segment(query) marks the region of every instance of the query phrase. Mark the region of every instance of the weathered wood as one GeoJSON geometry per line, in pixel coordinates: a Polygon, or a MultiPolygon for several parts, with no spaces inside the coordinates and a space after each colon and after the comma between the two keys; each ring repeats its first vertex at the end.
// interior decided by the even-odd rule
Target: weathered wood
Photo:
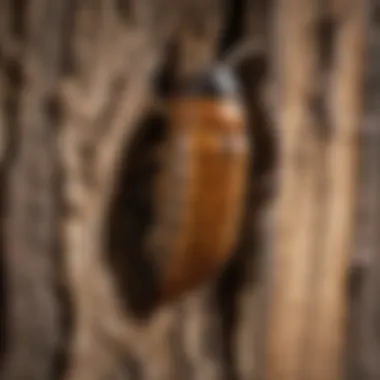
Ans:
{"type": "Polygon", "coordinates": [[[156,341],[166,330],[159,315],[149,326],[138,326],[127,318],[121,310],[112,280],[103,252],[102,232],[106,209],[115,179],[118,156],[149,100],[149,80],[156,66],[168,32],[160,11],[163,4],[152,5],[144,2],[134,2],[126,21],[120,18],[114,3],[100,0],[95,8],[92,2],[78,2],[73,10],[74,28],[71,38],[74,48],[71,54],[75,70],[69,77],[64,87],[65,111],[61,149],[65,175],[64,196],[69,211],[63,221],[66,255],[66,269],[75,310],[74,334],[71,349],[71,359],[67,379],[81,379],[122,378],[126,375],[121,371],[122,357],[131,351],[131,345],[138,345],[132,349],[139,354],[148,354],[146,370],[149,374],[151,366],[156,365],[155,377],[168,376],[160,372],[167,371],[167,356],[165,348],[158,346],[156,341]],[[144,7],[150,7],[154,13],[148,16],[144,7]],[[153,355],[162,358],[158,364],[153,355]]]}
{"type": "Polygon", "coordinates": [[[325,225],[319,260],[319,283],[315,301],[315,318],[311,321],[314,337],[308,378],[313,379],[336,379],[341,377],[343,373],[342,368],[346,341],[348,310],[347,286],[350,263],[354,249],[354,236],[357,187],[357,165],[359,129],[363,121],[362,116],[363,84],[366,1],[345,1],[337,18],[336,44],[331,87],[331,140],[327,148],[326,177],[327,201],[325,215],[325,225]]]}
{"type": "Polygon", "coordinates": [[[0,1],[0,90],[7,103],[0,108],[0,130],[6,124],[5,170],[0,175],[6,181],[2,222],[7,228],[0,260],[4,257],[6,276],[7,345],[2,365],[3,380],[64,378],[68,380],[137,379],[250,379],[258,377],[261,371],[261,344],[267,293],[264,282],[274,268],[274,293],[267,362],[265,375],[274,380],[300,379],[307,374],[318,380],[322,369],[338,378],[341,332],[336,317],[342,309],[347,247],[335,246],[337,235],[325,236],[332,226],[346,227],[338,241],[347,245],[353,194],[345,190],[353,184],[354,165],[345,170],[352,148],[343,129],[357,126],[359,97],[353,100],[355,83],[359,84],[360,70],[350,55],[356,55],[347,35],[351,32],[352,10],[342,22],[338,49],[352,49],[337,65],[340,76],[336,85],[339,115],[350,116],[349,122],[333,117],[333,142],[327,147],[321,133],[321,122],[311,110],[318,88],[316,20],[316,0],[277,1],[279,28],[276,32],[279,55],[273,57],[279,78],[279,133],[281,172],[278,227],[273,262],[265,256],[268,230],[263,228],[274,160],[273,136],[262,100],[262,88],[267,79],[268,56],[257,57],[241,68],[255,158],[241,243],[222,275],[175,302],[160,309],[148,320],[137,320],[124,305],[125,295],[118,285],[118,278],[132,271],[115,271],[110,262],[105,240],[108,213],[124,163],[123,151],[130,148],[141,120],[149,113],[154,79],[168,57],[167,46],[178,45],[173,75],[182,78],[206,66],[238,40],[254,37],[273,43],[269,11],[273,2],[197,0],[85,0],[57,1],[33,0],[18,13],[18,1],[0,1]],[[331,181],[330,193],[317,195],[334,172],[340,172],[331,181]],[[70,303],[65,304],[58,284],[62,275],[70,303]],[[339,223],[341,206],[347,214],[346,223],[339,223]],[[57,367],[56,360],[63,348],[65,358],[57,367]],[[333,333],[327,321],[335,321],[333,333]],[[59,319],[67,314],[70,324],[59,319]],[[353,86],[342,90],[341,82],[353,86]],[[335,209],[335,200],[345,203],[335,209]],[[231,21],[229,14],[231,9],[236,13],[231,21]]]}
{"type": "Polygon", "coordinates": [[[378,163],[380,159],[379,108],[379,89],[380,82],[378,66],[379,62],[379,25],[377,17],[369,17],[378,13],[380,3],[376,1],[367,2],[368,8],[366,18],[368,23],[365,62],[364,105],[365,115],[362,128],[359,135],[359,176],[358,201],[356,213],[357,221],[357,241],[354,259],[357,266],[356,280],[352,285],[351,318],[349,328],[349,340],[347,366],[347,378],[351,380],[365,379],[372,380],[377,379],[380,374],[377,358],[380,352],[379,340],[376,332],[378,328],[378,313],[379,275],[380,265],[378,252],[379,242],[380,181],[378,163]]]}
{"type": "MultiPolygon", "coordinates": [[[[74,57],[77,67],[68,84],[64,86],[66,105],[62,151],[66,178],[65,197],[70,211],[64,219],[68,278],[73,296],[76,314],[71,366],[66,379],[99,379],[105,376],[124,376],[112,374],[122,361],[118,356],[131,355],[139,364],[143,378],[166,379],[171,377],[175,366],[170,336],[177,312],[175,307],[163,308],[148,321],[139,323],[125,313],[118,300],[123,294],[118,294],[103,252],[102,230],[117,171],[112,168],[119,167],[120,153],[133,133],[150,100],[150,80],[164,53],[164,47],[179,22],[181,26],[178,36],[180,46],[179,75],[184,75],[205,65],[212,57],[213,44],[216,38],[218,21],[212,22],[203,13],[215,8],[211,0],[198,7],[194,2],[181,4],[180,12],[168,18],[164,15],[167,9],[163,4],[134,2],[134,6],[145,17],[152,12],[151,16],[131,25],[121,23],[116,11],[109,2],[99,2],[104,10],[88,19],[91,14],[86,3],[81,1],[82,10],[75,13],[76,34],[71,38],[79,44],[74,57]],[[96,49],[86,42],[86,34],[95,34],[96,49]],[[188,19],[188,13],[194,13],[198,20],[188,19]],[[181,68],[189,63],[190,56],[192,68],[181,68]],[[144,6],[151,7],[147,13],[142,10],[144,6]],[[115,80],[121,85],[114,90],[115,80]],[[109,119],[107,125],[101,122],[109,119]]],[[[205,290],[200,290],[184,304],[189,303],[189,309],[181,319],[182,350],[196,378],[218,379],[221,361],[216,357],[205,359],[204,349],[217,356],[216,351],[203,348],[205,342],[213,340],[210,324],[212,320],[205,290]]]]}
{"type": "Polygon", "coordinates": [[[330,111],[326,119],[320,119],[320,113],[310,113],[322,89],[315,80],[322,73],[317,71],[318,67],[317,22],[319,18],[316,3],[311,2],[278,3],[279,32],[282,37],[278,60],[282,78],[279,126],[281,130],[281,155],[282,177],[278,208],[278,220],[274,263],[274,290],[269,326],[267,372],[267,379],[341,379],[347,318],[347,290],[349,267],[354,239],[354,215],[357,178],[357,135],[362,113],[361,104],[362,95],[361,86],[363,75],[364,16],[365,2],[340,3],[334,14],[329,16],[335,24],[336,34],[331,34],[334,56],[331,95],[323,100],[325,109],[330,111]]]}
{"type": "Polygon", "coordinates": [[[302,355],[304,351],[304,337],[307,327],[310,279],[314,248],[313,234],[316,227],[316,210],[318,206],[315,202],[317,179],[314,172],[318,169],[318,148],[313,131],[316,127],[308,104],[315,91],[316,65],[316,35],[313,28],[316,22],[316,3],[312,1],[295,1],[277,1],[276,18],[276,72],[280,85],[278,125],[280,136],[280,172],[274,255],[271,265],[273,272],[272,295],[268,318],[268,337],[265,361],[264,378],[270,380],[291,380],[301,379],[302,355]]]}
{"type": "Polygon", "coordinates": [[[5,275],[6,349],[1,375],[1,379],[50,379],[54,372],[55,360],[58,349],[60,329],[57,290],[56,253],[58,205],[56,181],[57,161],[53,88],[59,75],[60,51],[59,46],[65,7],[63,2],[38,1],[31,7],[17,7],[10,3],[2,2],[2,10],[11,17],[4,26],[1,43],[2,55],[1,66],[5,98],[2,104],[3,120],[10,147],[6,149],[6,166],[2,175],[2,201],[4,237],[2,251],[5,275]]]}

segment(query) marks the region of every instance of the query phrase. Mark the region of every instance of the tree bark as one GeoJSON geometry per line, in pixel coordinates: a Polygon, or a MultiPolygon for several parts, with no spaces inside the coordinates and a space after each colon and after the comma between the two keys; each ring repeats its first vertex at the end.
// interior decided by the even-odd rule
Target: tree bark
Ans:
{"type": "Polygon", "coordinates": [[[347,284],[354,243],[354,212],[356,203],[358,136],[362,112],[362,92],[365,31],[365,1],[337,2],[331,11],[320,13],[315,1],[296,1],[289,2],[278,2],[278,36],[277,41],[281,41],[278,56],[278,67],[281,83],[280,93],[281,97],[279,122],[280,132],[280,162],[282,166],[278,201],[276,233],[273,267],[273,303],[270,314],[266,372],[268,379],[336,379],[342,377],[348,315],[348,301],[347,284]],[[328,81],[323,80],[327,69],[328,81]],[[327,42],[333,47],[325,50],[327,42]],[[329,39],[325,38],[329,29],[329,39]]]}
{"type": "MultiPolygon", "coordinates": [[[[317,0],[266,1],[218,0],[0,0],[0,228],[0,379],[8,380],[196,379],[262,380],[341,379],[347,312],[346,282],[353,238],[356,179],[357,138],[361,109],[365,1],[334,1],[319,9],[317,0]],[[154,290],[153,270],[141,264],[141,249],[131,243],[144,229],[145,220],[135,220],[131,229],[117,219],[126,211],[116,194],[152,192],[149,185],[135,189],[124,174],[130,169],[139,175],[147,168],[146,161],[155,160],[158,143],[145,134],[143,150],[136,142],[151,121],[152,104],[160,95],[155,83],[167,75],[177,82],[220,60],[238,43],[246,40],[265,42],[263,52],[235,68],[241,80],[254,155],[241,239],[231,261],[220,275],[172,303],[161,307],[148,318],[137,317],[125,301],[130,295],[129,278],[138,279],[148,290],[137,289],[137,298],[143,304],[154,290]],[[110,231],[119,237],[111,250],[110,231]],[[273,207],[276,215],[274,232],[272,219],[273,207]],[[267,201],[278,195],[275,205],[267,201]]],[[[363,346],[371,352],[366,324],[374,324],[373,288],[378,286],[373,270],[363,301],[368,316],[358,318],[363,346]]],[[[141,207],[132,203],[127,208],[141,207]]]]}
{"type": "MultiPolygon", "coordinates": [[[[0,2],[1,34],[0,70],[2,103],[0,107],[2,202],[1,261],[3,265],[1,300],[2,308],[2,337],[1,378],[8,380],[24,379],[37,380],[65,379],[69,380],[194,378],[199,379],[249,379],[256,375],[255,353],[256,317],[256,278],[254,249],[259,243],[256,238],[258,226],[253,222],[264,192],[260,187],[252,187],[244,238],[234,260],[219,279],[214,280],[175,303],[161,308],[148,320],[137,320],[123,305],[124,295],[117,286],[117,275],[110,264],[105,239],[109,210],[124,162],[123,152],[131,148],[133,138],[150,109],[155,77],[169,57],[168,46],[177,45],[175,73],[181,78],[197,72],[220,55],[219,34],[227,35],[223,52],[240,39],[264,33],[248,29],[242,16],[254,6],[249,3],[236,11],[234,2],[200,1],[143,0],[121,1],[60,1],[35,0],[30,2],[4,1],[0,2]],[[228,18],[228,7],[238,14],[235,21],[228,18]]],[[[262,74],[265,58],[260,58],[258,66],[244,68],[248,106],[260,162],[253,169],[254,178],[264,178],[271,166],[270,139],[263,112],[258,103],[257,69],[262,74]]]]}

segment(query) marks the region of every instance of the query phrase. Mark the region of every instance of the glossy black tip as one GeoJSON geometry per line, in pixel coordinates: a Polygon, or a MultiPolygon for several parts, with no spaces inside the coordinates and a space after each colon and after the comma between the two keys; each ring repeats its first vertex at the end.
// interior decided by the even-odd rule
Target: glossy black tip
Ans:
{"type": "Polygon", "coordinates": [[[216,65],[184,83],[184,85],[179,88],[179,95],[184,95],[192,97],[229,98],[235,98],[239,97],[240,89],[238,81],[233,72],[229,67],[222,65],[216,65]]]}

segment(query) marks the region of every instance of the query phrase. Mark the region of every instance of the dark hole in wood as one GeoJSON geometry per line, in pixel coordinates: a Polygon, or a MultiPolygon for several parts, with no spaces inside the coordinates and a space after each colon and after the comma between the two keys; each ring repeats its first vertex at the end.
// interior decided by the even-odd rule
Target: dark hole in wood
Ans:
{"type": "Polygon", "coordinates": [[[133,13],[132,5],[130,0],[116,0],[115,5],[116,5],[117,13],[125,23],[130,23],[133,21],[133,13]]]}
{"type": "MultiPolygon", "coordinates": [[[[243,283],[243,278],[244,249],[240,246],[235,253],[232,260],[221,275],[217,283],[216,294],[218,307],[220,311],[221,319],[221,326],[223,331],[222,340],[222,353],[225,364],[224,379],[237,379],[236,367],[234,362],[233,343],[234,332],[238,317],[237,307],[238,295],[240,289],[243,283]]],[[[225,28],[220,40],[219,53],[221,60],[226,52],[233,48],[240,42],[243,35],[244,17],[245,4],[244,0],[224,0],[226,19],[225,28]]],[[[241,70],[237,73],[243,85],[245,79],[251,79],[251,75],[248,71],[241,70]]],[[[249,84],[242,87],[243,91],[243,99],[252,95],[249,84]]]]}
{"type": "Polygon", "coordinates": [[[328,75],[333,66],[334,56],[334,49],[337,26],[337,21],[334,17],[326,16],[321,18],[317,24],[317,30],[316,30],[319,54],[319,59],[318,63],[322,76],[322,81],[324,81],[324,85],[320,85],[317,92],[311,95],[309,99],[309,103],[311,110],[318,121],[318,125],[315,132],[316,132],[318,137],[325,140],[331,137],[331,128],[326,100],[328,99],[327,93],[328,89],[328,75]]]}
{"type": "Polygon", "coordinates": [[[376,3],[371,7],[373,8],[371,14],[371,18],[375,25],[379,26],[380,24],[380,3],[376,3]]]}
{"type": "MultiPolygon", "coordinates": [[[[221,275],[217,283],[216,295],[223,329],[222,344],[225,366],[224,379],[234,379],[238,377],[234,360],[234,337],[236,325],[239,317],[238,312],[238,298],[240,290],[247,279],[247,264],[252,253],[257,258],[261,238],[258,231],[258,211],[272,196],[274,184],[274,172],[277,162],[277,148],[267,109],[265,109],[262,97],[264,85],[268,75],[268,54],[264,50],[263,54],[251,54],[247,53],[246,58],[242,60],[236,68],[236,73],[242,86],[242,98],[246,106],[249,137],[253,152],[250,175],[250,180],[243,223],[241,231],[240,241],[232,260],[221,275]]],[[[245,15],[250,3],[243,0],[225,0],[225,6],[227,17],[225,29],[220,41],[219,53],[221,60],[229,50],[235,49],[247,37],[244,28],[246,22],[245,15]]],[[[263,17],[269,16],[263,12],[263,17]]]]}
{"type": "Polygon", "coordinates": [[[7,349],[8,345],[7,327],[9,323],[8,302],[7,293],[8,295],[7,284],[5,256],[5,218],[1,217],[6,213],[7,203],[8,169],[13,159],[13,155],[17,148],[19,125],[18,117],[20,102],[20,98],[23,86],[23,79],[20,62],[1,56],[0,67],[4,70],[5,76],[4,86],[5,88],[4,110],[5,128],[4,132],[6,140],[0,170],[0,181],[1,185],[0,192],[0,368],[2,365],[2,360],[7,349]]]}
{"type": "Polygon", "coordinates": [[[244,10],[246,7],[246,0],[224,0],[223,3],[224,7],[225,21],[224,28],[221,35],[219,44],[218,55],[221,57],[233,46],[242,38],[244,30],[245,22],[244,17],[244,10]]]}
{"type": "Polygon", "coordinates": [[[168,99],[176,90],[180,84],[180,80],[178,77],[179,51],[179,44],[178,40],[174,39],[167,44],[165,58],[159,71],[155,77],[153,81],[153,86],[155,94],[160,98],[164,99],[168,99]]]}
{"type": "MultiPolygon", "coordinates": [[[[65,373],[69,365],[69,349],[74,330],[74,306],[71,298],[70,291],[67,286],[67,280],[64,269],[66,266],[64,254],[64,246],[63,237],[57,229],[53,245],[55,265],[54,273],[55,283],[54,283],[58,305],[60,336],[60,344],[55,353],[53,365],[53,379],[61,379],[65,373]]],[[[61,225],[57,219],[64,215],[65,207],[64,195],[62,190],[64,187],[64,177],[62,168],[58,161],[55,169],[54,176],[55,202],[57,206],[57,211],[55,225],[59,227],[61,225]]],[[[46,98],[44,104],[46,117],[50,119],[50,124],[58,129],[62,124],[63,117],[61,99],[54,93],[46,98]]]]}
{"type": "MultiPolygon", "coordinates": [[[[152,111],[147,113],[137,127],[135,135],[125,148],[122,157],[121,163],[118,169],[118,180],[111,203],[109,217],[106,223],[106,249],[108,260],[116,278],[116,282],[126,310],[132,311],[137,317],[142,318],[148,317],[154,309],[156,299],[159,288],[159,275],[156,263],[144,246],[148,230],[153,222],[153,191],[154,181],[160,169],[160,158],[157,151],[166,138],[168,121],[162,111],[152,111]]],[[[165,57],[152,83],[153,91],[159,101],[169,99],[178,83],[176,73],[178,53],[178,47],[177,42],[170,42],[167,47],[165,57]]]]}
{"type": "Polygon", "coordinates": [[[22,39],[24,38],[25,34],[25,24],[26,26],[25,20],[26,10],[27,12],[28,1],[26,0],[8,0],[9,2],[13,2],[13,6],[11,8],[11,26],[12,30],[11,31],[17,38],[22,39]]]}
{"type": "Polygon", "coordinates": [[[319,58],[320,65],[323,65],[325,67],[330,67],[332,63],[333,58],[334,46],[334,39],[336,32],[337,26],[336,21],[331,17],[326,17],[321,19],[317,26],[317,33],[319,46],[320,56],[319,54],[320,60],[319,58]]]}
{"type": "Polygon", "coordinates": [[[118,290],[122,297],[123,306],[128,310],[134,312],[137,317],[145,317],[152,311],[158,290],[158,274],[154,262],[144,248],[144,244],[149,227],[153,220],[153,181],[159,169],[159,158],[154,151],[165,138],[165,121],[161,116],[154,114],[149,114],[138,127],[137,133],[125,149],[118,173],[118,182],[111,202],[106,234],[107,238],[106,247],[106,254],[113,272],[115,274],[118,290]]]}
{"type": "Polygon", "coordinates": [[[75,17],[79,3],[73,0],[66,0],[66,5],[62,19],[62,30],[64,31],[61,36],[60,42],[62,51],[61,60],[62,60],[61,65],[62,74],[67,75],[74,74],[76,69],[77,69],[76,65],[75,48],[74,49],[75,37],[74,39],[76,25],[75,21],[75,17]]]}

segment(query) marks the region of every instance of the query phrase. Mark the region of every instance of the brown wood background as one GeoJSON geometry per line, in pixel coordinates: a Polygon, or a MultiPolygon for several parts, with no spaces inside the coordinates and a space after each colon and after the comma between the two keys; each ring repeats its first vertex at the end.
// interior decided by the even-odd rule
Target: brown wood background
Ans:
{"type": "MultiPolygon", "coordinates": [[[[225,0],[0,0],[0,181],[1,187],[0,294],[1,326],[0,377],[5,380],[229,379],[298,380],[377,379],[380,375],[377,363],[378,341],[377,333],[378,245],[379,183],[378,105],[379,1],[339,0],[330,3],[316,0],[225,0]],[[174,63],[172,74],[182,78],[219,58],[220,51],[246,39],[259,40],[266,47],[262,56],[240,68],[256,155],[245,226],[239,248],[225,272],[218,278],[160,310],[149,320],[137,320],[123,305],[124,293],[118,286],[118,275],[111,265],[112,255],[106,248],[107,219],[115,188],[122,174],[124,151],[132,148],[133,136],[150,109],[153,79],[165,63],[174,63]],[[175,63],[170,58],[172,44],[177,47],[175,63]]],[[[134,267],[127,269],[143,279],[147,274],[134,267]]]]}

